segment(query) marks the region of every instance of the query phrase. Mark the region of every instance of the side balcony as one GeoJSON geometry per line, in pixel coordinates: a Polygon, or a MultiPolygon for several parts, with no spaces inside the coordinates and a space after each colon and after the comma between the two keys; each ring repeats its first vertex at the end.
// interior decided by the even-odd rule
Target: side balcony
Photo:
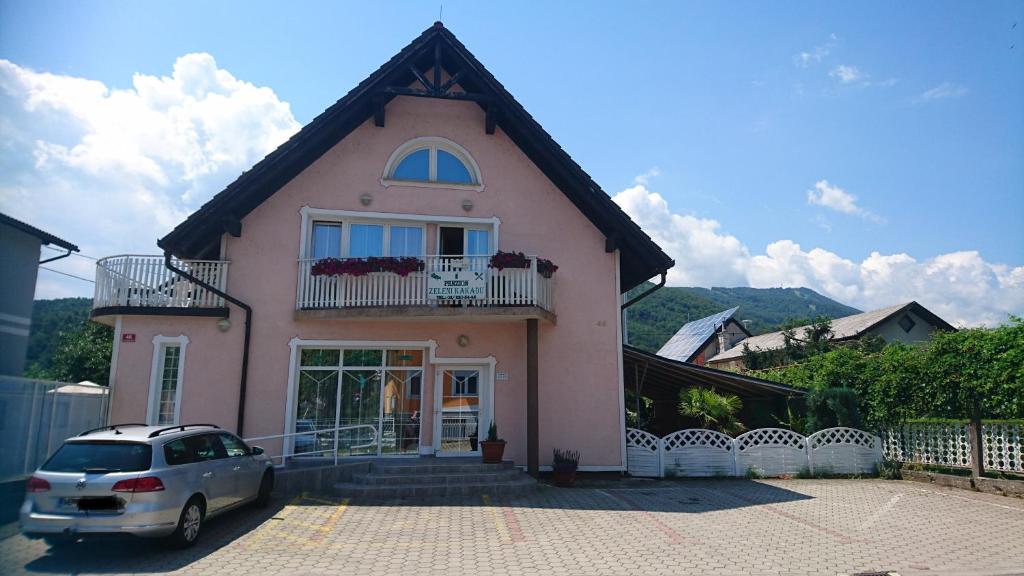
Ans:
{"type": "Polygon", "coordinates": [[[553,271],[537,256],[527,256],[500,269],[493,267],[489,256],[434,256],[422,258],[392,258],[300,260],[298,264],[296,319],[348,318],[515,320],[532,318],[555,323],[553,271]]]}
{"type": "MultiPolygon", "coordinates": [[[[137,255],[118,255],[97,260],[92,317],[103,322],[103,317],[124,314],[226,317],[230,313],[223,298],[200,285],[182,278],[165,267],[163,256],[137,255]]],[[[182,260],[174,259],[174,265],[219,290],[224,290],[227,284],[228,261],[182,260]]]]}

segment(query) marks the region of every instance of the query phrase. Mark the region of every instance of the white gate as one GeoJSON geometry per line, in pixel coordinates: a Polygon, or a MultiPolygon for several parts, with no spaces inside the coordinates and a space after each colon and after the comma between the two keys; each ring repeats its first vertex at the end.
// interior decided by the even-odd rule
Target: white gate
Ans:
{"type": "Polygon", "coordinates": [[[839,427],[822,430],[807,437],[787,429],[767,428],[752,430],[734,439],[720,432],[703,429],[685,429],[674,432],[660,439],[651,433],[631,428],[627,429],[627,470],[632,476],[661,477],[667,475],[690,476],[745,476],[749,471],[764,476],[794,476],[802,473],[837,474],[855,474],[874,473],[882,459],[882,439],[867,432],[851,428],[839,427]]]}

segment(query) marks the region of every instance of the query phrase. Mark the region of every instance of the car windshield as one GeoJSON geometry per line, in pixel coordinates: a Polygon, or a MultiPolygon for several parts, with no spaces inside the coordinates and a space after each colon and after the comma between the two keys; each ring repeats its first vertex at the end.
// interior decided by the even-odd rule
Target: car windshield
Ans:
{"type": "Polygon", "coordinates": [[[150,469],[152,452],[151,446],[147,444],[120,442],[95,442],[67,442],[43,465],[42,470],[53,472],[92,472],[96,473],[144,471],[150,469]]]}

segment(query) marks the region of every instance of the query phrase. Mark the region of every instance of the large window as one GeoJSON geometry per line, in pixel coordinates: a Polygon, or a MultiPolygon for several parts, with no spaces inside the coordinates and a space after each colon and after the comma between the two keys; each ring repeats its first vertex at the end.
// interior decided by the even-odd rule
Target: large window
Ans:
{"type": "Polygon", "coordinates": [[[424,229],[422,225],[357,222],[313,221],[308,253],[312,259],[318,260],[330,257],[335,258],[360,258],[385,256],[398,257],[413,256],[422,258],[424,254],[424,229]]]}
{"type": "Polygon", "coordinates": [[[154,340],[154,355],[150,386],[149,402],[147,410],[147,423],[154,425],[175,425],[179,423],[180,409],[183,379],[185,349],[189,339],[184,336],[174,337],[156,336],[154,340]]]}
{"type": "Polygon", "coordinates": [[[303,434],[294,440],[294,452],[299,455],[334,457],[335,445],[340,456],[407,454],[418,453],[422,408],[421,403],[424,353],[423,349],[348,348],[304,348],[299,351],[299,368],[294,431],[303,434]]]}
{"type": "Polygon", "coordinates": [[[480,184],[479,171],[475,163],[466,151],[452,141],[443,138],[425,137],[415,139],[405,144],[394,152],[385,169],[385,179],[401,182],[421,182],[441,185],[476,186],[480,184]]]}

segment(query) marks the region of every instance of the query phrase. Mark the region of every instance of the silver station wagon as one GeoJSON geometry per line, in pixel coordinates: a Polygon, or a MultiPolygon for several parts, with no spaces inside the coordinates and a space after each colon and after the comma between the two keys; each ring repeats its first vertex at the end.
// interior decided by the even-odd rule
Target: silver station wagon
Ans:
{"type": "Polygon", "coordinates": [[[21,531],[30,537],[44,538],[53,543],[72,541],[78,537],[93,534],[127,534],[145,537],[168,537],[172,544],[183,547],[196,543],[205,519],[250,502],[262,507],[269,502],[274,480],[273,464],[260,447],[250,447],[235,435],[211,425],[151,426],[140,424],[121,424],[88,431],[67,440],[27,481],[25,500],[20,511],[21,531]]]}

